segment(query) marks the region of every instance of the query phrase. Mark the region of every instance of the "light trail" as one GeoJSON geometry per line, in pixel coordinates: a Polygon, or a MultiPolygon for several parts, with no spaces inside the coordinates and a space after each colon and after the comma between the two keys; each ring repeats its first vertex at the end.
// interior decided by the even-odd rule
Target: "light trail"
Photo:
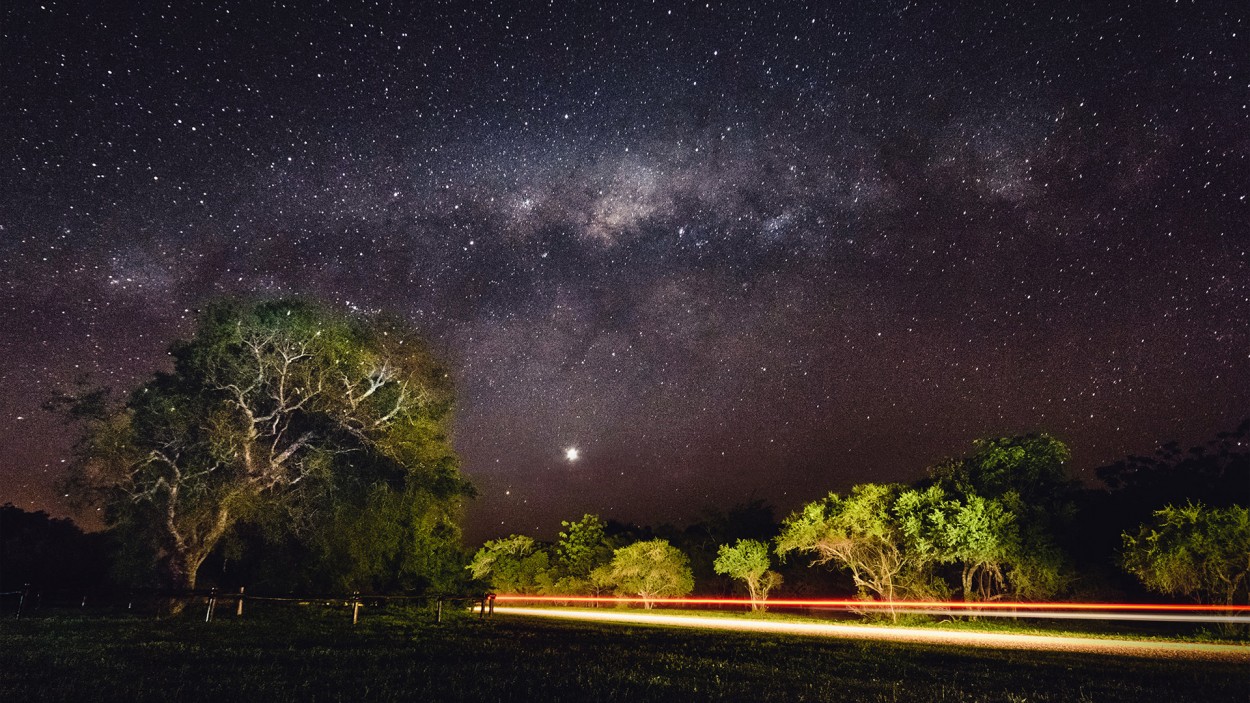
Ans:
{"type": "MultiPolygon", "coordinates": [[[[876,609],[912,612],[921,611],[937,611],[942,614],[958,611],[980,615],[1001,615],[993,611],[1011,611],[1001,616],[1012,617],[1073,617],[1083,613],[1091,613],[1090,619],[1100,619],[1105,614],[1138,612],[1162,614],[1166,613],[1213,614],[1193,617],[1211,617],[1210,622],[1250,622],[1250,605],[1049,602],[957,601],[873,601],[853,599],[770,599],[762,602],[769,607],[789,607],[852,610],[876,609]]],[[[620,596],[557,596],[505,594],[494,596],[497,602],[567,603],[590,604],[642,604],[648,602],[659,605],[696,606],[716,605],[749,608],[753,602],[749,599],[713,597],[651,598],[620,596]]]]}
{"type": "Polygon", "coordinates": [[[500,606],[494,609],[495,614],[628,624],[814,636],[853,639],[866,639],[923,644],[967,646],[986,648],[1124,655],[1132,656],[1250,661],[1250,645],[1194,643],[1019,634],[1012,634],[878,626],[782,622],[750,619],[668,615],[622,611],[598,611],[500,606]]]}
{"type": "Polygon", "coordinates": [[[1246,615],[1183,614],[1136,612],[1082,612],[1060,611],[1031,611],[1024,613],[1005,611],[956,611],[937,609],[906,609],[907,614],[942,616],[965,616],[1011,618],[1113,621],[1164,622],[1218,623],[1241,623],[1250,625],[1250,614],[1246,615]]]}

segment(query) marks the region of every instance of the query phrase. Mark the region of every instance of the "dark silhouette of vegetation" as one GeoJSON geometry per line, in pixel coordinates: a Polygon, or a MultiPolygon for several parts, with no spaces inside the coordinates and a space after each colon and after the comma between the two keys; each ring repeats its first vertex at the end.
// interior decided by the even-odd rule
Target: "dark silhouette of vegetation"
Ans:
{"type": "Polygon", "coordinates": [[[1116,591],[1126,591],[1135,596],[1148,597],[1138,581],[1119,568],[1124,532],[1136,532],[1141,525],[1152,521],[1155,513],[1169,505],[1178,506],[1191,502],[1200,503],[1212,508],[1250,507],[1250,422],[1248,418],[1231,431],[1221,432],[1205,443],[1186,449],[1174,441],[1165,443],[1149,456],[1131,456],[1095,470],[1104,486],[1087,488],[1079,497],[1078,521],[1065,540],[1065,545],[1073,556],[1085,581],[1116,591]]]}
{"type": "Polygon", "coordinates": [[[51,517],[43,511],[27,512],[11,504],[0,505],[0,593],[21,590],[28,584],[37,589],[99,589],[109,586],[108,574],[113,558],[114,545],[108,535],[101,533],[84,533],[70,520],[51,517]]]}

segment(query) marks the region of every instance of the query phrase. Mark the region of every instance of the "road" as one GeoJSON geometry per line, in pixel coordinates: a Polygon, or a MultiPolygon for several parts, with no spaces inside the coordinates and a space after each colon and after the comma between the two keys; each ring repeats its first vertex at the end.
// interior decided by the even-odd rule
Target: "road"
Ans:
{"type": "Polygon", "coordinates": [[[493,610],[496,614],[629,624],[785,634],[852,639],[866,639],[926,644],[1040,651],[1058,651],[1180,659],[1250,661],[1250,645],[1192,643],[1019,634],[1006,634],[917,628],[793,622],[664,614],[612,609],[600,611],[575,609],[498,606],[493,610]]]}

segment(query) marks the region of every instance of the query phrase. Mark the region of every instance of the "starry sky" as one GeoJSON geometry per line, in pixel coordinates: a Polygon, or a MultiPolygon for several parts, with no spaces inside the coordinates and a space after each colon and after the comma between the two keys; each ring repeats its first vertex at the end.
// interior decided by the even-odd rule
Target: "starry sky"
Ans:
{"type": "Polygon", "coordinates": [[[192,329],[195,309],[220,294],[309,294],[349,310],[398,312],[428,336],[456,368],[460,391],[455,444],[481,494],[466,516],[470,540],[513,532],[546,534],[587,510],[630,522],[690,521],[703,509],[762,497],[781,511],[858,481],[915,480],[936,458],[964,452],[975,437],[1045,429],[1070,443],[1078,476],[1128,453],[1146,453],[1164,439],[1198,442],[1250,415],[1250,27],[1243,2],[572,2],[73,2],[12,0],[0,6],[0,501],[66,514],[56,489],[71,438],[40,406],[55,388],[82,373],[123,389],[166,365],[165,347],[192,329]]]}

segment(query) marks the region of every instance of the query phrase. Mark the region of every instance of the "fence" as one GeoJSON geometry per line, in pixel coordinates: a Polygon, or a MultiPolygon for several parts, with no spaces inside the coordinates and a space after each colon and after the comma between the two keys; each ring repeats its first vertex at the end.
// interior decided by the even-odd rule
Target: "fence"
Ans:
{"type": "Polygon", "coordinates": [[[494,615],[495,594],[466,595],[442,594],[412,595],[373,595],[354,592],[349,596],[303,595],[289,594],[280,596],[248,594],[243,586],[236,592],[216,589],[200,590],[173,590],[133,589],[125,591],[98,591],[91,593],[61,589],[32,589],[28,583],[22,590],[0,592],[0,602],[7,598],[16,599],[12,617],[19,619],[48,607],[75,607],[81,610],[91,606],[120,608],[123,602],[125,611],[134,611],[152,603],[172,604],[179,601],[189,606],[198,602],[204,606],[204,622],[214,620],[219,602],[234,605],[234,616],[240,618],[252,608],[245,608],[246,603],[294,604],[304,606],[344,607],[350,611],[353,626],[359,622],[362,608],[395,603],[424,604],[429,606],[435,622],[443,622],[444,607],[469,604],[482,620],[494,615]]]}

